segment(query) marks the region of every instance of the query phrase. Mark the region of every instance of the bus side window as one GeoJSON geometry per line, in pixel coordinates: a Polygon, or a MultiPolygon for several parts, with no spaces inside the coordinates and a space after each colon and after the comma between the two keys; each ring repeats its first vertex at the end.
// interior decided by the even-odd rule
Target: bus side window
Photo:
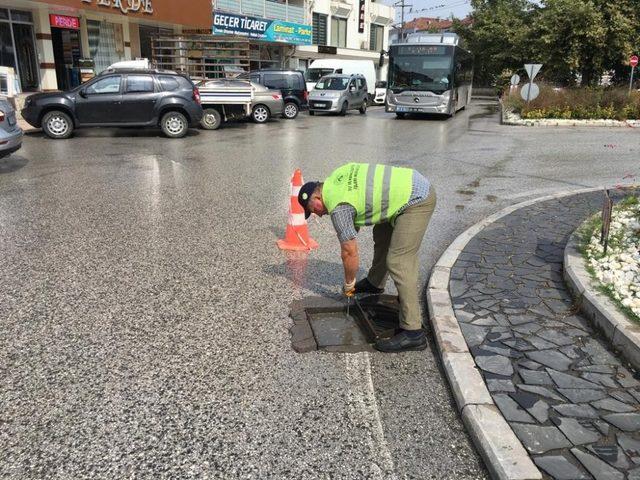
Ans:
{"type": "Polygon", "coordinates": [[[339,68],[341,69],[337,69],[333,72],[336,74],[341,74],[343,73],[343,69],[339,68]]]}

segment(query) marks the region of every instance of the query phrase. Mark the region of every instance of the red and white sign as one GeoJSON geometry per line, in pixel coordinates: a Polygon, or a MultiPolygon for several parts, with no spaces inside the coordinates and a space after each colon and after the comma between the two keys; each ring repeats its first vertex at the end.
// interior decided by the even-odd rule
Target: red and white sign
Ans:
{"type": "Polygon", "coordinates": [[[80,27],[79,17],[75,17],[62,15],[50,14],[50,24],[52,27],[68,29],[73,29],[78,30],[80,27]]]}
{"type": "Polygon", "coordinates": [[[638,56],[634,55],[630,57],[630,64],[632,67],[636,67],[638,64],[638,56]]]}

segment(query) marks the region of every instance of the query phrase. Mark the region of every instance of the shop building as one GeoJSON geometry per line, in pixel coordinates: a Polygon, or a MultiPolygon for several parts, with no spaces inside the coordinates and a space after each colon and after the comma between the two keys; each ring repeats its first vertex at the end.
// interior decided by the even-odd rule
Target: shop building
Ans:
{"type": "Polygon", "coordinates": [[[22,91],[30,91],[64,89],[73,87],[117,61],[151,57],[151,38],[159,33],[180,33],[184,30],[211,28],[211,0],[188,0],[188,9],[184,3],[172,0],[5,0],[0,5],[0,66],[13,67],[22,91]]]}

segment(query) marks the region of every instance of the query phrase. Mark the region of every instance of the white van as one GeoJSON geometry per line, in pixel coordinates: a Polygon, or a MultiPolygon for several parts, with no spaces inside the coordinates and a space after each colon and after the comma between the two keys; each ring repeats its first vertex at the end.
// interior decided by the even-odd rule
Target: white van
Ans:
{"type": "Polygon", "coordinates": [[[344,74],[348,75],[357,74],[362,74],[365,78],[370,92],[372,95],[376,80],[376,72],[373,60],[349,60],[332,58],[314,60],[305,73],[306,85],[309,92],[314,88],[316,83],[322,76],[330,74],[344,74]]]}

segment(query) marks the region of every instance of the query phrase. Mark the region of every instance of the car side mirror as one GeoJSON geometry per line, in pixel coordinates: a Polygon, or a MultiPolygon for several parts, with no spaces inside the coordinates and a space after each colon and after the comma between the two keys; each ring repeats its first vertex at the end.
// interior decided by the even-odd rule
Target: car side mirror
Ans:
{"type": "Polygon", "coordinates": [[[81,89],[79,92],[79,95],[84,98],[87,98],[87,94],[85,89],[81,89]]]}
{"type": "Polygon", "coordinates": [[[356,88],[354,85],[351,85],[349,88],[350,92],[355,92],[356,88]]]}

